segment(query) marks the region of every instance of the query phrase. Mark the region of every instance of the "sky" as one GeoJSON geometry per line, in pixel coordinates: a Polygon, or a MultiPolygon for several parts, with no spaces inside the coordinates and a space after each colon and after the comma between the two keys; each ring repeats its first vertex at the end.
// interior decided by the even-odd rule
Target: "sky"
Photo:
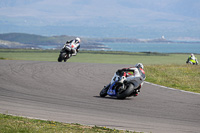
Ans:
{"type": "Polygon", "coordinates": [[[91,37],[114,37],[149,38],[157,38],[163,36],[170,39],[195,40],[200,40],[200,0],[0,0],[0,33],[19,32],[44,35],[73,35],[91,37]]]}

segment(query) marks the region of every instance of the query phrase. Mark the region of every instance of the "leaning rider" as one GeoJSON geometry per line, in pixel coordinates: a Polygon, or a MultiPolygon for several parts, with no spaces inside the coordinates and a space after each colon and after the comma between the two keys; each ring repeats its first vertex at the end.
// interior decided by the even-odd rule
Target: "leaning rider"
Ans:
{"type": "Polygon", "coordinates": [[[69,50],[70,52],[71,50],[72,55],[74,55],[75,56],[79,50],[80,46],[80,42],[81,42],[80,38],[77,37],[76,39],[72,40],[66,42],[66,44],[64,44],[63,48],[65,48],[69,50]]]}
{"type": "Polygon", "coordinates": [[[191,54],[188,58],[186,62],[187,63],[189,63],[195,65],[195,64],[198,65],[198,61],[196,57],[195,58],[194,54],[191,54]]]}
{"type": "MultiPolygon", "coordinates": [[[[126,76],[127,77],[131,77],[129,78],[133,77],[134,79],[134,76],[139,74],[143,79],[147,78],[145,77],[145,73],[144,69],[143,71],[144,67],[142,63],[138,63],[134,66],[136,67],[133,67],[125,68],[117,70],[117,72],[115,74],[121,77],[122,76],[123,76],[125,72],[126,76]]],[[[141,88],[143,84],[142,82],[141,86],[140,85],[137,89],[138,91],[135,92],[134,96],[137,96],[139,94],[140,90],[140,88],[141,88]]],[[[115,81],[117,80],[121,80],[120,79],[111,79],[115,81]]],[[[105,87],[109,87],[111,83],[110,84],[105,87]]],[[[112,77],[114,78],[116,76],[112,77]]]]}
{"type": "Polygon", "coordinates": [[[143,71],[144,67],[142,63],[137,63],[135,66],[135,67],[132,67],[120,69],[115,73],[120,76],[124,74],[121,72],[125,72],[123,71],[127,72],[126,75],[127,77],[132,76],[133,76],[137,73],[135,72],[138,72],[138,71],[135,71],[136,68],[140,71],[139,72],[140,75],[144,78],[145,78],[145,73],[144,69],[143,71]]]}

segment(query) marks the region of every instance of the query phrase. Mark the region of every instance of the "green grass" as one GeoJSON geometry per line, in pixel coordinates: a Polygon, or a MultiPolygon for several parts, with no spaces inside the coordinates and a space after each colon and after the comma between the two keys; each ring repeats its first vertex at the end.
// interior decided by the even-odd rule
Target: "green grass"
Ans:
{"type": "Polygon", "coordinates": [[[57,61],[57,56],[58,58],[59,51],[47,50],[34,50],[26,49],[28,50],[22,49],[0,49],[0,58],[5,58],[11,60],[25,60],[42,61],[57,61]]]}
{"type": "Polygon", "coordinates": [[[30,119],[21,117],[8,115],[4,114],[0,114],[0,133],[97,133],[95,132],[102,133],[131,133],[133,132],[120,130],[105,128],[107,127],[88,126],[77,124],[71,124],[58,122],[52,121],[47,121],[34,119],[30,119]]]}
{"type": "Polygon", "coordinates": [[[136,53],[133,55],[117,54],[97,54],[83,53],[79,55],[78,54],[77,58],[72,58],[74,59],[69,61],[74,62],[80,62],[97,63],[101,63],[118,64],[135,64],[139,62],[143,63],[144,65],[151,64],[166,64],[171,63],[169,64],[178,63],[180,64],[184,62],[184,57],[187,55],[181,55],[177,56],[176,54],[171,54],[166,56],[164,55],[157,55],[159,56],[151,55],[147,55],[143,53],[136,53]]]}
{"type": "MultiPolygon", "coordinates": [[[[171,54],[151,53],[141,53],[121,52],[113,52],[107,51],[109,52],[99,51],[80,51],[77,56],[72,56],[74,57],[70,58],[69,62],[80,62],[95,63],[99,63],[120,64],[134,64],[140,62],[141,62],[145,65],[154,64],[185,64],[188,54],[171,54]]],[[[57,61],[58,56],[60,51],[56,50],[33,50],[13,49],[0,49],[0,58],[4,58],[12,60],[29,60],[38,61],[36,60],[45,61],[57,61]]],[[[200,58],[199,54],[196,56],[200,58]]]]}
{"type": "Polygon", "coordinates": [[[145,66],[145,71],[147,76],[146,81],[148,81],[157,84],[169,87],[193,92],[200,93],[200,65],[185,65],[187,64],[181,65],[177,65],[149,65],[145,66]]]}

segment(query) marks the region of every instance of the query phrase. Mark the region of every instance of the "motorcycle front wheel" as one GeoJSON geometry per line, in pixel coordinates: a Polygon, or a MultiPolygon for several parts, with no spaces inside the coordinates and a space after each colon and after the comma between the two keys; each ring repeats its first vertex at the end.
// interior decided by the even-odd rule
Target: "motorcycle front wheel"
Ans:
{"type": "Polygon", "coordinates": [[[62,54],[60,54],[58,58],[58,62],[62,62],[62,54]]]}
{"type": "Polygon", "coordinates": [[[58,62],[62,62],[62,59],[65,63],[67,60],[66,56],[65,58],[66,54],[66,53],[60,53],[59,57],[58,58],[58,62]]]}
{"type": "Polygon", "coordinates": [[[110,85],[106,86],[100,91],[100,97],[105,97],[107,95],[107,91],[108,91],[110,85]]]}

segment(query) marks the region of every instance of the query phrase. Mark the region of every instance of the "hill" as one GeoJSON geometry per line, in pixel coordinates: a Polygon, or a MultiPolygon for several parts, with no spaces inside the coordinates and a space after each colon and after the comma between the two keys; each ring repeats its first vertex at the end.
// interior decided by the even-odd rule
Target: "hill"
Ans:
{"type": "Polygon", "coordinates": [[[30,48],[35,47],[29,44],[25,44],[17,42],[6,41],[4,40],[0,40],[0,48],[30,48]]]}
{"type": "MultiPolygon", "coordinates": [[[[57,36],[44,36],[31,34],[21,33],[8,33],[4,34],[0,34],[0,40],[2,40],[0,43],[0,48],[8,48],[6,47],[13,48],[22,48],[29,47],[38,48],[42,48],[46,46],[51,46],[57,49],[57,48],[60,49],[67,40],[70,40],[75,38],[75,36],[69,36],[65,35],[57,36]],[[5,42],[8,42],[6,43],[11,45],[5,45],[5,42]]],[[[81,48],[84,49],[99,49],[106,48],[103,44],[90,40],[83,38],[81,38],[81,48]]]]}
{"type": "MultiPolygon", "coordinates": [[[[61,36],[45,36],[32,34],[20,33],[3,33],[5,34],[0,34],[0,48],[32,48],[49,49],[47,48],[61,49],[64,44],[67,40],[70,40],[76,38],[75,36],[59,35],[61,36]]],[[[81,37],[81,49],[94,50],[99,50],[110,49],[103,44],[105,43],[189,43],[187,42],[177,42],[168,40],[164,38],[164,36],[160,37],[162,38],[152,39],[146,39],[126,38],[89,38],[81,37]]],[[[197,43],[195,42],[188,42],[191,43],[197,43]]]]}

